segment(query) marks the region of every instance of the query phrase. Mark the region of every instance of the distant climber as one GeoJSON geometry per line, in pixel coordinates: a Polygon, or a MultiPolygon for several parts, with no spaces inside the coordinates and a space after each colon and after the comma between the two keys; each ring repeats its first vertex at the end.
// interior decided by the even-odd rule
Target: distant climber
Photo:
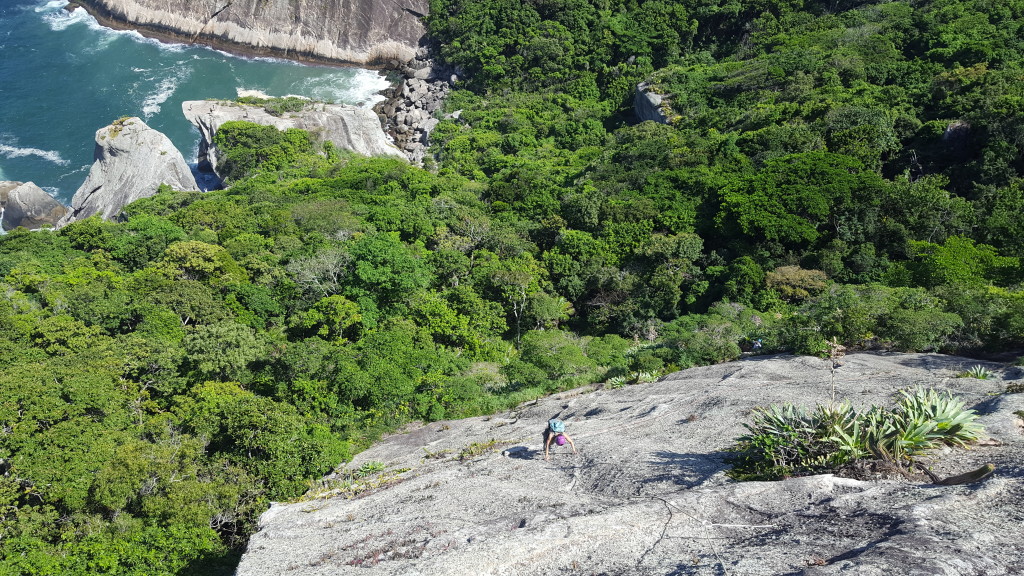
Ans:
{"type": "Polygon", "coordinates": [[[578,453],[576,449],[573,441],[569,435],[565,433],[565,423],[557,418],[548,420],[548,424],[543,433],[545,460],[550,460],[549,448],[552,442],[559,446],[563,446],[568,441],[574,453],[578,453]]]}

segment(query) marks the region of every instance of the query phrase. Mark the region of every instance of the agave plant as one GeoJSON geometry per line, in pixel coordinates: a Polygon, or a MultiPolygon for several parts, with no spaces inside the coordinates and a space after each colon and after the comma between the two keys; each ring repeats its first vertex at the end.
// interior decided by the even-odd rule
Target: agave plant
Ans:
{"type": "Polygon", "coordinates": [[[744,425],[750,432],[739,439],[736,451],[741,454],[735,460],[759,477],[780,477],[796,473],[814,472],[836,467],[860,456],[862,451],[856,447],[856,437],[860,435],[855,422],[855,412],[847,405],[833,406],[819,406],[812,415],[800,407],[783,403],[753,410],[753,423],[744,425]]]}
{"type": "Polygon", "coordinates": [[[919,419],[905,414],[889,413],[887,432],[878,438],[878,446],[882,447],[894,460],[899,461],[908,460],[927,451],[935,446],[938,436],[935,423],[925,419],[919,419]]]}
{"type": "Polygon", "coordinates": [[[990,379],[994,376],[993,372],[980,365],[975,365],[957,375],[960,377],[966,377],[984,380],[990,379]]]}
{"type": "Polygon", "coordinates": [[[819,406],[816,415],[825,434],[825,440],[834,443],[837,451],[835,460],[844,460],[837,463],[841,465],[847,461],[855,460],[867,456],[865,437],[867,431],[863,425],[863,419],[847,402],[837,405],[825,405],[819,406]]]}
{"type": "Polygon", "coordinates": [[[626,386],[628,381],[626,377],[622,376],[615,376],[607,379],[607,384],[611,389],[620,388],[626,386]]]}
{"type": "Polygon", "coordinates": [[[963,402],[953,397],[951,393],[942,393],[932,389],[917,388],[912,391],[901,391],[902,397],[895,410],[911,421],[931,421],[934,425],[933,442],[965,447],[968,442],[979,440],[984,436],[983,427],[976,422],[977,416],[973,410],[966,409],[963,402]]]}
{"type": "Polygon", "coordinates": [[[896,407],[892,411],[878,406],[860,414],[848,404],[819,405],[813,413],[791,404],[775,405],[753,410],[751,424],[745,424],[749,434],[741,436],[732,451],[738,455],[730,459],[734,465],[731,475],[739,479],[775,479],[798,473],[816,472],[838,468],[854,460],[871,456],[899,463],[904,463],[940,444],[964,446],[983,437],[983,429],[976,421],[977,415],[950,394],[917,388],[903,391],[896,407]]]}

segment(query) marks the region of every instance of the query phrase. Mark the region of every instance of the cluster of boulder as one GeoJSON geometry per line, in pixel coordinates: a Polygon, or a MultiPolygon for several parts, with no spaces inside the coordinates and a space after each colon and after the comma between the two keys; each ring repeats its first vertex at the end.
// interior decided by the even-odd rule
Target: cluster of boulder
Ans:
{"type": "Polygon", "coordinates": [[[166,184],[177,190],[193,190],[198,188],[191,171],[181,154],[164,134],[151,128],[138,117],[125,117],[95,132],[94,163],[87,178],[74,195],[70,207],[66,207],[32,182],[27,183],[7,181],[0,182],[0,207],[3,211],[1,220],[4,232],[20,227],[29,229],[58,228],[99,213],[105,219],[116,219],[124,207],[138,199],[154,195],[162,184],[166,184]]]}
{"type": "Polygon", "coordinates": [[[429,57],[427,49],[420,47],[415,58],[404,64],[396,60],[390,62],[390,67],[402,75],[402,81],[384,91],[385,100],[377,104],[375,108],[385,132],[404,153],[411,163],[419,165],[423,163],[427,148],[430,144],[429,135],[439,122],[437,114],[458,78],[457,73],[432,61],[429,57]]]}

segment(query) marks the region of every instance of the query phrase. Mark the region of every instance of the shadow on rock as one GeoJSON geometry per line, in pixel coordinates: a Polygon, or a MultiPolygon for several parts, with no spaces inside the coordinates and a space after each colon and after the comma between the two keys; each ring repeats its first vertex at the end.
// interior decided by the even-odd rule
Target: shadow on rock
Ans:
{"type": "Polygon", "coordinates": [[[524,460],[531,460],[542,456],[542,451],[534,449],[531,449],[525,446],[511,446],[502,451],[502,455],[506,457],[524,460]]]}
{"type": "Polygon", "coordinates": [[[692,488],[702,485],[718,472],[725,471],[728,467],[723,461],[728,455],[724,452],[698,453],[680,453],[668,451],[659,451],[654,453],[652,463],[660,467],[669,468],[665,473],[653,475],[641,482],[645,484],[655,484],[669,482],[688,488],[692,488]]]}

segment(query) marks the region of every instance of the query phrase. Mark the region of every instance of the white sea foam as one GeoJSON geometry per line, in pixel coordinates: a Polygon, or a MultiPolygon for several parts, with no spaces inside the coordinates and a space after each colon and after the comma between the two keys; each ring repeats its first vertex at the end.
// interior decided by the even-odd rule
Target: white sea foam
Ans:
{"type": "Polygon", "coordinates": [[[49,2],[45,6],[37,7],[36,12],[44,13],[43,19],[53,31],[63,31],[75,24],[83,23],[96,22],[94,18],[83,9],[79,8],[69,12],[63,9],[65,2],[49,2]]]}
{"type": "Polygon", "coordinates": [[[69,12],[63,9],[68,3],[63,0],[56,0],[36,8],[37,12],[44,13],[43,19],[53,31],[63,31],[76,24],[85,24],[89,29],[102,34],[100,38],[90,51],[97,52],[106,48],[119,37],[127,37],[137,42],[154,45],[171,52],[180,52],[188,48],[186,44],[168,43],[144,36],[136,30],[116,30],[102,26],[97,20],[84,9],[78,8],[69,12]]]}
{"type": "Polygon", "coordinates": [[[161,79],[157,85],[155,91],[151,92],[144,100],[142,104],[142,110],[145,120],[149,119],[161,111],[161,105],[173,95],[179,84],[189,76],[190,72],[189,68],[179,68],[177,74],[161,79]]]}
{"type": "Polygon", "coordinates": [[[237,87],[236,90],[237,97],[241,98],[246,97],[251,97],[256,98],[267,99],[272,98],[267,93],[261,90],[255,89],[248,89],[240,87],[237,87]]]}
{"type": "MultiPolygon", "coordinates": [[[[92,164],[84,164],[77,168],[59,175],[56,178],[58,181],[74,175],[86,173],[91,169],[92,164]]],[[[59,194],[59,191],[55,193],[59,194]]],[[[55,188],[54,190],[59,190],[55,188]]]]}
{"type": "Polygon", "coordinates": [[[61,165],[67,165],[69,162],[61,157],[59,153],[55,151],[50,151],[27,147],[19,147],[6,144],[0,143],[0,155],[10,159],[29,156],[36,156],[45,160],[61,165]]]}
{"type": "Polygon", "coordinates": [[[174,53],[181,53],[188,49],[189,45],[178,43],[172,43],[144,36],[140,33],[134,30],[126,31],[111,31],[114,32],[124,34],[128,36],[133,40],[140,43],[153,45],[158,47],[163,51],[174,53]]]}
{"type": "Polygon", "coordinates": [[[62,8],[67,5],[67,2],[63,0],[52,0],[42,5],[34,7],[34,11],[38,13],[47,12],[51,12],[62,8]]]}
{"type": "Polygon", "coordinates": [[[314,99],[340,103],[357,104],[366,107],[371,107],[378,101],[384,98],[378,93],[389,86],[387,79],[375,71],[363,69],[356,69],[303,80],[298,87],[302,93],[307,94],[314,99]]]}

